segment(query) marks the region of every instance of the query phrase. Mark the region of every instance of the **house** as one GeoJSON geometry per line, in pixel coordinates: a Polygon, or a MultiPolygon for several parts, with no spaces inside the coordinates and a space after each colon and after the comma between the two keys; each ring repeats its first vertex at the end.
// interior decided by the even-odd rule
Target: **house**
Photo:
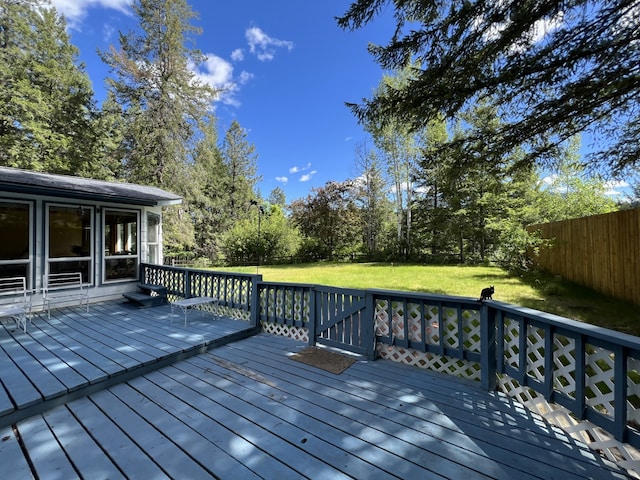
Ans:
{"type": "Polygon", "coordinates": [[[55,273],[81,272],[84,282],[91,290],[91,302],[118,296],[123,292],[132,290],[138,279],[140,263],[162,264],[162,207],[181,203],[182,199],[177,195],[154,187],[126,183],[110,182],[70,176],[49,174],[4,167],[0,168],[0,277],[25,276],[28,287],[35,292],[34,307],[38,304],[44,274],[55,273]]]}

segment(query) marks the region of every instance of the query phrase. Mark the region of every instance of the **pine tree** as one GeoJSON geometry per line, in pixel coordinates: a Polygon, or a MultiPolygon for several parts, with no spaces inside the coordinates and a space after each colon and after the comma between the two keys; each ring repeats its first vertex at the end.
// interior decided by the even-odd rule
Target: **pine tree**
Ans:
{"type": "Polygon", "coordinates": [[[138,30],[120,34],[120,48],[111,47],[107,52],[101,52],[102,59],[111,69],[113,76],[107,79],[108,87],[124,118],[123,136],[119,145],[120,170],[124,178],[132,182],[158,186],[175,192],[183,196],[184,202],[179,208],[168,208],[165,212],[165,242],[168,252],[181,253],[196,248],[194,220],[198,217],[193,201],[193,183],[198,174],[194,169],[194,152],[203,131],[212,121],[210,110],[216,92],[197,80],[193,68],[205,59],[198,50],[187,48],[186,43],[195,41],[195,36],[201,32],[191,22],[197,17],[185,0],[135,0],[132,9],[138,21],[138,30]]]}
{"type": "Polygon", "coordinates": [[[250,200],[256,198],[256,186],[261,177],[257,175],[257,155],[255,151],[255,146],[248,141],[246,132],[235,119],[225,134],[221,150],[224,164],[229,174],[226,189],[228,197],[228,207],[227,214],[234,219],[246,217],[250,200]]]}
{"type": "Polygon", "coordinates": [[[96,146],[99,139],[94,130],[95,111],[91,85],[82,65],[78,61],[78,50],[70,43],[65,20],[42,1],[17,1],[3,1],[0,7],[0,165],[48,172],[91,176],[96,165],[100,163],[96,146]]]}
{"type": "Polygon", "coordinates": [[[440,115],[452,119],[484,97],[494,97],[509,114],[498,132],[475,139],[467,137],[460,140],[467,151],[480,139],[491,151],[507,154],[527,144],[522,161],[553,159],[557,153],[557,147],[576,133],[589,130],[604,139],[601,152],[593,157],[594,162],[619,169],[636,164],[640,158],[640,83],[639,79],[640,47],[638,40],[638,2],[621,0],[529,1],[510,0],[496,1],[474,0],[456,1],[412,0],[355,0],[337,23],[343,28],[354,30],[371,23],[390,3],[397,23],[387,45],[370,45],[369,50],[383,69],[394,71],[409,67],[412,73],[405,84],[386,88],[351,108],[365,124],[393,116],[417,130],[440,115]]]}
{"type": "Polygon", "coordinates": [[[120,34],[120,48],[111,47],[108,51],[101,53],[102,59],[111,68],[113,76],[107,80],[109,88],[120,105],[126,121],[125,155],[123,159],[123,167],[128,180],[168,188],[182,193],[188,178],[187,167],[191,162],[190,152],[195,145],[202,122],[206,118],[215,94],[213,90],[197,81],[191,65],[198,65],[204,60],[200,52],[186,47],[200,31],[190,23],[197,17],[185,0],[136,0],[131,7],[138,20],[138,30],[120,34]]]}

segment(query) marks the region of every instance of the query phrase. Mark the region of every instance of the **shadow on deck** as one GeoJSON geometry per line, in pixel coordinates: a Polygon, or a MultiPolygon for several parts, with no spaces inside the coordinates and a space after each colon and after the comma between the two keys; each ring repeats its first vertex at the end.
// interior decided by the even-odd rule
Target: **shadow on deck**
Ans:
{"type": "Polygon", "coordinates": [[[3,478],[160,478],[399,479],[614,479],[628,478],[624,471],[501,393],[483,391],[475,383],[387,361],[358,361],[339,376],[287,358],[307,346],[299,341],[262,333],[254,336],[247,322],[190,313],[188,327],[177,321],[171,323],[169,306],[139,310],[120,303],[92,304],[89,314],[76,309],[59,310],[49,321],[36,317],[27,333],[0,331],[0,376],[5,396],[0,402],[0,470],[3,478]]]}

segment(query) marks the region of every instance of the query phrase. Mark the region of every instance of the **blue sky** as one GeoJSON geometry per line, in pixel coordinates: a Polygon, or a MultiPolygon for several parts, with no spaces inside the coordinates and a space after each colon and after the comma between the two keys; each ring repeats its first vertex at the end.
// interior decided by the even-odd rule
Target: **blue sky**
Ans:
{"type": "MultiPolygon", "coordinates": [[[[349,32],[339,29],[334,18],[344,13],[350,4],[349,0],[238,0],[228,1],[190,0],[190,5],[201,17],[195,24],[204,29],[195,46],[208,56],[207,64],[197,73],[216,87],[226,87],[227,91],[215,105],[221,139],[234,118],[248,131],[248,140],[256,146],[258,169],[263,178],[259,187],[264,198],[277,186],[284,190],[288,201],[306,196],[312,188],[321,186],[330,180],[340,181],[357,176],[354,166],[355,145],[366,136],[344,102],[357,102],[370,95],[381,79],[383,72],[366,50],[368,42],[384,43],[391,37],[393,25],[389,13],[364,30],[349,32]]],[[[118,31],[126,32],[137,25],[126,0],[52,0],[52,4],[67,18],[72,42],[77,46],[99,101],[104,98],[104,82],[109,72],[96,53],[97,49],[105,50],[111,44],[118,45],[118,31]]]]}

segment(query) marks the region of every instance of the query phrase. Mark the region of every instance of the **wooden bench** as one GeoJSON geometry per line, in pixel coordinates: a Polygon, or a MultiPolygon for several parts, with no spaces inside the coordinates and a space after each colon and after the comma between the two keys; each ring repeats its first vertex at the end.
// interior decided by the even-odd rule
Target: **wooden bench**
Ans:
{"type": "Polygon", "coordinates": [[[85,305],[88,313],[89,311],[89,291],[88,287],[84,285],[81,272],[74,272],[72,273],[51,273],[43,276],[43,308],[47,310],[48,314],[48,318],[50,318],[50,310],[52,304],[76,304],[80,306],[85,305]]]}
{"type": "Polygon", "coordinates": [[[125,298],[141,307],[145,307],[158,306],[167,303],[167,288],[161,285],[147,284],[141,284],[143,283],[137,285],[140,291],[138,292],[129,292],[122,294],[125,298]]]}
{"type": "MultiPolygon", "coordinates": [[[[217,298],[204,296],[202,297],[194,297],[178,300],[171,303],[171,323],[173,323],[173,315],[174,307],[179,307],[183,311],[184,315],[184,325],[187,326],[187,313],[188,309],[193,307],[198,306],[209,304],[218,304],[219,300],[217,298]]],[[[217,319],[217,315],[213,314],[215,315],[217,319]]]]}
{"type": "Polygon", "coordinates": [[[12,297],[8,303],[2,302],[0,305],[0,318],[10,318],[14,320],[18,328],[22,328],[26,334],[27,328],[27,321],[30,321],[32,305],[31,302],[32,301],[31,292],[26,290],[26,277],[9,277],[5,278],[0,278],[0,297],[12,297]]]}

